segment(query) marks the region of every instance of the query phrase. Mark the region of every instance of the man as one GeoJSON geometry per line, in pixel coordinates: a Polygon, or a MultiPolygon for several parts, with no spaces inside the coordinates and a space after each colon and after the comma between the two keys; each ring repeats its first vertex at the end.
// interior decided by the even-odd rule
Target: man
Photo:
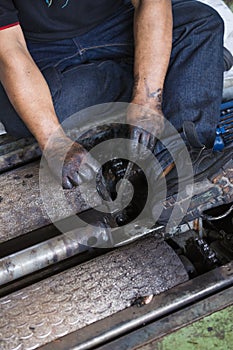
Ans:
{"type": "MultiPolygon", "coordinates": [[[[137,125],[150,131],[159,138],[163,131],[163,113],[181,134],[184,121],[193,121],[201,145],[212,147],[219,115],[222,92],[223,54],[223,23],[220,17],[212,8],[194,1],[174,1],[173,7],[170,0],[127,0],[39,0],[28,2],[21,0],[0,0],[0,80],[2,84],[0,95],[0,118],[9,133],[16,136],[34,135],[43,151],[50,137],[57,129],[62,121],[77,111],[89,106],[106,102],[121,101],[131,102],[126,121],[131,125],[131,137],[149,147],[154,149],[164,168],[172,162],[164,152],[163,146],[137,125]],[[144,107],[135,109],[134,104],[144,107]]],[[[60,128],[58,137],[49,147],[47,154],[49,164],[55,164],[61,149],[70,144],[70,149],[64,162],[62,178],[63,187],[69,188],[91,178],[97,166],[95,160],[89,156],[83,147],[71,141],[60,128]],[[79,173],[79,165],[83,158],[86,165],[79,173]]],[[[59,176],[57,167],[51,166],[54,176],[59,176]]]]}

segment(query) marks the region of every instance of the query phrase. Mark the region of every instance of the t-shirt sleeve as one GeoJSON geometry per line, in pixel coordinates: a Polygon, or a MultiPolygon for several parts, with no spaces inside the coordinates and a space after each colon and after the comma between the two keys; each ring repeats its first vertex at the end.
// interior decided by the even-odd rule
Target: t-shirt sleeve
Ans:
{"type": "Polygon", "coordinates": [[[7,29],[5,28],[11,27],[18,24],[19,22],[17,11],[12,0],[0,0],[0,30],[7,29]]]}

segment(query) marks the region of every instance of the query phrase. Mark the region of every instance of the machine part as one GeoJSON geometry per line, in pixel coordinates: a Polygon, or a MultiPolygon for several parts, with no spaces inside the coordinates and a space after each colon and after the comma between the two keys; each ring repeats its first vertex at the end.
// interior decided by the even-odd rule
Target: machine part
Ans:
{"type": "MultiPolygon", "coordinates": [[[[127,224],[131,222],[136,219],[143,209],[145,205],[147,198],[147,194],[148,188],[147,181],[145,175],[137,165],[124,159],[114,159],[107,162],[103,167],[103,177],[110,196],[112,201],[117,199],[116,207],[113,214],[111,208],[109,210],[114,218],[117,226],[122,226],[127,224]],[[131,190],[133,187],[133,197],[130,203],[125,207],[124,201],[125,197],[127,199],[132,195],[131,190]],[[131,182],[131,187],[128,188],[128,182],[131,182]],[[120,181],[120,187],[116,188],[120,181]]],[[[107,198],[104,195],[103,198],[107,198]]]]}
{"type": "Polygon", "coordinates": [[[199,318],[206,314],[210,313],[217,309],[230,305],[232,302],[232,288],[226,289],[228,287],[233,286],[233,261],[229,264],[215,269],[175,287],[159,295],[155,296],[149,304],[139,308],[137,306],[131,307],[70,334],[42,347],[41,350],[54,350],[55,345],[57,350],[81,350],[98,349],[103,344],[102,350],[115,349],[119,350],[137,349],[139,345],[150,341],[155,338],[159,338],[174,328],[181,325],[185,322],[189,323],[191,320],[199,318]],[[194,303],[204,300],[198,304],[194,303]],[[178,310],[182,310],[175,313],[173,313],[178,310]]]}
{"type": "Polygon", "coordinates": [[[86,262],[97,257],[107,253],[110,250],[104,249],[105,250],[99,249],[91,249],[81,252],[70,258],[63,260],[59,263],[53,264],[48,267],[16,280],[0,287],[0,298],[4,297],[14,292],[22,289],[39,282],[56,274],[61,273],[69,269],[86,262]]]}
{"type": "MultiPolygon", "coordinates": [[[[211,178],[195,183],[191,190],[187,184],[186,188],[179,194],[180,201],[182,209],[182,202],[189,199],[191,200],[187,213],[185,213],[183,218],[181,224],[184,224],[193,220],[201,215],[205,211],[213,208],[218,207],[224,204],[228,204],[233,202],[233,160],[231,159],[220,169],[217,174],[213,175],[211,178]]],[[[163,223],[163,219],[165,220],[171,214],[176,202],[178,211],[179,202],[177,202],[177,194],[169,197],[161,203],[157,204],[163,206],[163,211],[160,217],[160,222],[163,223]]],[[[171,236],[169,232],[166,236],[167,237],[171,236]]],[[[174,222],[174,227],[178,227],[177,226],[174,222]]],[[[156,205],[154,208],[156,209],[156,205]]]]}
{"type": "MultiPolygon", "coordinates": [[[[229,226],[230,217],[227,221],[225,217],[223,219],[212,221],[207,221],[203,220],[203,225],[202,236],[200,236],[199,225],[199,220],[195,220],[192,226],[194,228],[185,232],[180,232],[168,239],[167,242],[175,251],[178,254],[191,278],[200,273],[202,273],[216,267],[229,262],[233,260],[233,236],[232,232],[233,228],[233,221],[229,226]],[[218,227],[214,227],[216,223],[218,227]]],[[[225,205],[224,208],[215,208],[214,210],[210,210],[209,214],[216,215],[222,212],[226,212],[227,208],[225,205]]],[[[211,217],[211,215],[207,215],[207,217],[211,217]]]]}
{"type": "MultiPolygon", "coordinates": [[[[165,241],[157,240],[152,236],[137,241],[130,245],[125,246],[64,272],[0,299],[0,313],[5,316],[0,318],[0,350],[19,349],[27,350],[36,348],[106,317],[129,307],[136,298],[143,296],[159,294],[175,286],[188,280],[188,276],[179,258],[165,241]]],[[[166,309],[170,308],[166,299],[166,309]]]]}
{"type": "MultiPolygon", "coordinates": [[[[51,221],[44,209],[43,203],[40,194],[38,182],[38,175],[39,163],[33,163],[0,175],[1,190],[0,201],[1,210],[0,213],[0,243],[9,240],[50,224],[51,221]]],[[[209,180],[206,179],[194,185],[194,194],[190,192],[188,188],[181,195],[181,201],[192,197],[189,209],[184,218],[182,223],[189,222],[198,217],[206,210],[233,201],[233,161],[231,160],[220,170],[218,174],[209,180]]],[[[141,205],[144,199],[142,192],[146,193],[146,182],[139,173],[139,170],[133,169],[132,174],[136,183],[135,188],[139,189],[139,193],[135,195],[135,199],[133,203],[123,215],[122,224],[125,224],[125,217],[130,219],[141,212],[141,205]]],[[[83,197],[79,196],[78,189],[73,189],[65,193],[68,202],[77,214],[90,208],[83,197]]],[[[167,199],[161,203],[166,218],[170,216],[169,214],[174,207],[176,200],[176,195],[167,198],[167,199]]],[[[114,184],[121,174],[123,178],[126,166],[122,160],[120,166],[114,167],[118,169],[115,173],[109,171],[107,182],[110,179],[114,184]]],[[[85,190],[82,191],[87,197],[92,199],[92,205],[94,208],[101,204],[101,197],[95,195],[89,190],[88,185],[85,185],[85,190]]],[[[65,217],[69,216],[69,211],[66,207],[62,214],[65,217]]],[[[51,207],[57,207],[57,203],[51,200],[51,207]]]]}
{"type": "Polygon", "coordinates": [[[216,130],[216,138],[215,140],[213,149],[216,151],[221,151],[224,147],[226,145],[232,142],[233,140],[233,100],[226,102],[221,105],[221,112],[219,124],[216,130]]]}
{"type": "Polygon", "coordinates": [[[233,260],[233,240],[231,235],[231,239],[230,239],[226,236],[225,238],[221,240],[217,240],[211,243],[210,246],[212,250],[215,254],[217,258],[220,263],[225,264],[233,260]]]}
{"type": "Polygon", "coordinates": [[[201,215],[200,217],[194,220],[194,229],[197,233],[198,231],[198,234],[199,238],[203,238],[203,221],[201,215]]]}
{"type": "Polygon", "coordinates": [[[206,214],[202,214],[202,218],[209,221],[213,221],[220,220],[226,217],[231,213],[232,213],[233,209],[233,205],[231,205],[231,206],[225,213],[214,217],[215,216],[211,216],[206,214]]]}
{"type": "Polygon", "coordinates": [[[161,230],[163,227],[154,228],[151,222],[146,220],[127,225],[127,227],[117,228],[110,231],[109,232],[108,227],[101,226],[89,226],[74,230],[68,232],[53,238],[49,240],[38,244],[0,259],[0,285],[6,284],[31,273],[39,270],[73,256],[90,248],[90,247],[105,248],[103,247],[110,248],[124,245],[150,233],[161,230]]]}
{"type": "Polygon", "coordinates": [[[111,205],[113,201],[112,198],[111,192],[109,191],[109,187],[107,182],[103,174],[101,174],[102,180],[101,179],[102,185],[102,189],[100,190],[99,191],[102,196],[109,204],[110,205],[106,204],[113,219],[115,221],[116,227],[123,225],[126,222],[128,218],[126,214],[123,209],[124,207],[123,201],[125,194],[129,178],[131,174],[132,170],[134,166],[134,163],[130,161],[128,164],[118,189],[117,198],[114,207],[114,209],[112,209],[111,205]]]}
{"type": "Polygon", "coordinates": [[[180,254],[179,257],[181,260],[190,278],[196,277],[197,275],[196,270],[194,266],[188,258],[184,255],[180,254]]]}
{"type": "Polygon", "coordinates": [[[197,237],[193,238],[193,237],[187,240],[185,247],[185,254],[189,259],[195,267],[196,271],[200,274],[208,271],[220,265],[219,261],[217,258],[215,253],[211,248],[207,242],[203,239],[197,237]]]}
{"type": "MultiPolygon", "coordinates": [[[[233,219],[231,214],[228,215],[222,219],[211,221],[207,219],[204,220],[205,224],[205,228],[212,230],[219,233],[223,236],[227,233],[232,234],[233,230],[233,219]]],[[[214,217],[218,217],[221,215],[225,214],[230,208],[232,204],[233,203],[229,203],[215,208],[213,208],[204,212],[204,215],[207,214],[207,216],[214,217]]]]}
{"type": "Polygon", "coordinates": [[[115,209],[117,210],[113,213],[112,214],[116,215],[118,211],[120,211],[122,207],[123,197],[125,192],[126,186],[132,171],[134,164],[133,162],[129,161],[123,178],[121,183],[119,187],[118,194],[120,207],[115,209]]]}

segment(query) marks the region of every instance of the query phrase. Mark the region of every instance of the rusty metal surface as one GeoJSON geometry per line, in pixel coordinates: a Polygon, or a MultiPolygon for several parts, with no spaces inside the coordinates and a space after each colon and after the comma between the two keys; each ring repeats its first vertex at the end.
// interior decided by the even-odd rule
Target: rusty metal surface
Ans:
{"type": "Polygon", "coordinates": [[[14,151],[18,150],[24,147],[35,144],[36,143],[35,139],[31,137],[27,138],[22,138],[18,139],[6,134],[0,136],[0,156],[6,155],[11,152],[14,151]]]}
{"type": "Polygon", "coordinates": [[[0,299],[0,346],[1,350],[14,350],[18,349],[27,350],[36,348],[69,333],[126,308],[130,306],[134,300],[140,296],[151,294],[158,294],[180,283],[187,281],[188,277],[186,272],[178,257],[170,247],[163,241],[158,241],[151,236],[136,242],[131,245],[122,247],[105,255],[38,283],[0,299]]]}
{"type": "Polygon", "coordinates": [[[40,157],[41,153],[39,147],[34,138],[29,138],[15,139],[6,134],[0,136],[0,173],[1,173],[16,167],[37,159],[40,157]]]}
{"type": "Polygon", "coordinates": [[[180,311],[176,312],[146,326],[104,346],[97,348],[101,350],[115,349],[124,350],[136,349],[145,350],[154,350],[158,349],[169,350],[173,348],[185,350],[190,349],[232,349],[232,343],[233,335],[232,331],[233,293],[233,287],[230,288],[211,296],[191,306],[189,306],[180,311]]]}
{"type": "MultiPolygon", "coordinates": [[[[40,194],[39,183],[39,162],[35,162],[5,173],[0,176],[0,243],[24,234],[31,231],[49,224],[51,222],[44,208],[40,194]]],[[[71,208],[73,208],[76,212],[80,212],[90,208],[87,203],[85,195],[79,196],[79,189],[72,189],[74,190],[64,191],[65,197],[71,208]]],[[[92,197],[92,206],[100,204],[100,198],[92,193],[90,191],[87,185],[83,185],[83,189],[82,192],[88,197],[92,197]]],[[[62,216],[60,218],[69,216],[70,211],[67,207],[67,211],[63,208],[62,216]]],[[[59,203],[51,198],[51,207],[55,209],[59,203]]]]}
{"type": "Polygon", "coordinates": [[[154,296],[152,300],[149,304],[142,307],[133,306],[110,316],[86,327],[63,337],[57,341],[44,345],[40,350],[74,350],[83,350],[96,349],[102,346],[100,350],[117,349],[117,350],[136,349],[141,344],[163,335],[174,327],[180,326],[186,316],[186,320],[201,317],[202,311],[209,312],[229,305],[232,301],[233,271],[233,262],[215,269],[193,279],[179,285],[159,295],[154,296]],[[202,307],[198,308],[194,307],[201,302],[202,307]],[[215,299],[215,295],[220,297],[215,299]]]}

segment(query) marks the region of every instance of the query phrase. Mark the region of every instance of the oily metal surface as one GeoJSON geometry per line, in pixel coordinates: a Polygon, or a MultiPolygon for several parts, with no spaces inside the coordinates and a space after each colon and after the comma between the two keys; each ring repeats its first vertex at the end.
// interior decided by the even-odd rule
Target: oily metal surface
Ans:
{"type": "Polygon", "coordinates": [[[159,241],[153,237],[147,237],[128,246],[124,246],[112,252],[31,286],[0,299],[0,350],[13,350],[18,349],[25,350],[34,349],[41,345],[45,344],[103,318],[129,307],[136,298],[151,294],[158,294],[178,284],[188,280],[187,274],[177,255],[164,241],[159,241]]]}
{"type": "Polygon", "coordinates": [[[141,307],[135,305],[112,315],[75,332],[68,334],[57,341],[44,345],[40,350],[73,350],[80,350],[99,349],[104,350],[113,349],[122,350],[137,349],[137,347],[150,341],[159,338],[185,323],[193,321],[222,308],[232,304],[233,268],[233,261],[228,264],[217,268],[168,290],[163,293],[154,296],[150,303],[141,307]]]}
{"type": "MultiPolygon", "coordinates": [[[[232,349],[233,331],[232,319],[233,309],[233,286],[220,292],[210,296],[185,308],[153,322],[112,342],[97,348],[100,350],[116,349],[123,350],[130,350],[134,349],[146,350],[165,349],[169,350],[172,348],[185,350],[192,349],[232,349]]],[[[67,346],[66,350],[69,348],[73,350],[80,350],[80,347],[71,347],[67,346]]],[[[50,350],[45,347],[43,350],[50,350]]],[[[57,350],[61,350],[60,345],[57,350]]]]}
{"type": "MultiPolygon", "coordinates": [[[[160,218],[160,223],[163,224],[164,219],[166,223],[166,218],[169,218],[176,203],[177,214],[182,220],[183,222],[187,222],[195,219],[201,216],[203,212],[209,209],[233,202],[233,159],[231,159],[214,175],[210,178],[207,178],[199,182],[195,183],[192,189],[187,185],[185,189],[180,193],[180,200],[176,202],[177,198],[177,195],[171,196],[166,199],[163,203],[160,202],[152,208],[155,215],[159,209],[162,204],[163,209],[162,214],[160,218]],[[183,213],[183,202],[187,201],[190,200],[189,206],[187,211],[183,213]]],[[[172,221],[170,225],[172,228],[172,221]]],[[[176,217],[174,217],[174,218],[176,222],[176,217]]],[[[174,221],[174,227],[176,224],[174,221]]]]}
{"type": "Polygon", "coordinates": [[[41,151],[38,145],[33,137],[27,138],[16,139],[6,134],[0,136],[0,173],[1,173],[14,168],[17,166],[25,164],[30,161],[38,159],[41,155],[41,151]]]}
{"type": "Polygon", "coordinates": [[[148,227],[142,220],[135,223],[137,224],[130,224],[126,227],[119,227],[110,231],[101,226],[97,227],[92,225],[87,225],[84,227],[70,231],[58,236],[29,247],[25,249],[19,250],[12,254],[0,258],[0,286],[6,284],[30,274],[74,256],[88,250],[92,241],[96,243],[93,247],[98,247],[103,249],[116,247],[124,244],[129,243],[150,233],[161,232],[161,227],[155,229],[152,222],[148,227]]]}
{"type": "MultiPolygon", "coordinates": [[[[41,151],[36,141],[33,137],[23,138],[15,138],[7,134],[1,134],[1,122],[0,125],[0,173],[14,169],[17,165],[17,167],[36,160],[41,156],[41,151]]],[[[82,135],[79,140],[85,147],[90,148],[94,146],[95,144],[115,135],[119,134],[120,125],[112,125],[109,119],[106,125],[96,127],[93,122],[89,124],[89,131],[82,135]]],[[[74,141],[80,133],[80,127],[77,131],[73,128],[68,132],[74,141]]],[[[88,129],[87,124],[84,129],[88,129]]]]}
{"type": "MultiPolygon", "coordinates": [[[[35,162],[5,173],[0,176],[0,243],[16,237],[49,224],[52,223],[44,207],[40,192],[39,183],[39,162],[35,162]]],[[[91,207],[87,203],[86,198],[91,198],[92,206],[94,207],[100,203],[100,197],[90,191],[87,185],[83,185],[83,195],[80,197],[78,188],[72,190],[64,191],[65,197],[70,207],[74,209],[77,213],[85,210],[91,207]],[[85,198],[84,193],[87,197],[85,198]]],[[[59,201],[55,200],[51,195],[50,202],[51,208],[59,210],[59,201]]],[[[60,218],[69,216],[69,209],[67,205],[67,213],[63,205],[63,209],[60,218]]]]}

